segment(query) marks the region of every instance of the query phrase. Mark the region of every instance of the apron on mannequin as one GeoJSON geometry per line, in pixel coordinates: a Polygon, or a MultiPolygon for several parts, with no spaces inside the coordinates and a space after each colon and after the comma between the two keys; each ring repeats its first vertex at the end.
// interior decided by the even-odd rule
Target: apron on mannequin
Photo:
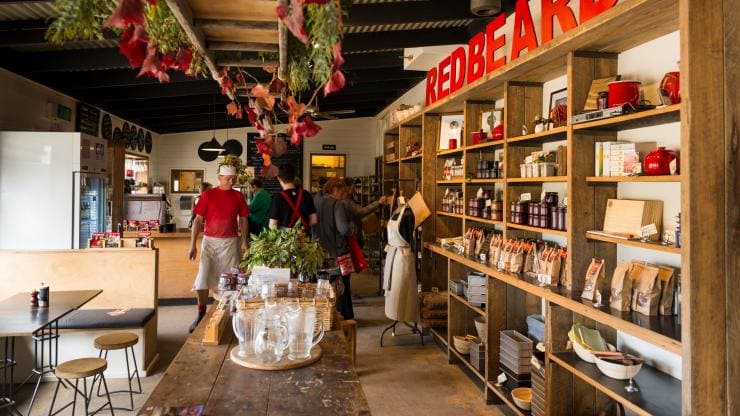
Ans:
{"type": "Polygon", "coordinates": [[[401,234],[399,228],[405,209],[411,209],[402,204],[392,215],[387,224],[388,243],[386,247],[387,256],[385,262],[383,287],[385,291],[385,313],[388,318],[396,321],[409,322],[418,322],[419,314],[416,269],[416,260],[410,242],[405,240],[401,234]]]}

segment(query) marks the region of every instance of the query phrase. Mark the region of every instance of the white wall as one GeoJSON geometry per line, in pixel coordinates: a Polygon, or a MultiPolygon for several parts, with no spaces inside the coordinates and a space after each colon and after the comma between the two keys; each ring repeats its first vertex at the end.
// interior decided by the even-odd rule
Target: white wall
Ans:
{"type": "MultiPolygon", "coordinates": [[[[373,117],[323,121],[316,122],[323,128],[318,135],[304,140],[303,174],[302,183],[308,183],[310,172],[310,153],[347,154],[347,176],[374,175],[374,158],[379,151],[378,136],[378,121],[373,117]],[[336,150],[332,151],[321,150],[323,144],[336,144],[336,150]]],[[[216,182],[218,161],[204,162],[197,155],[198,146],[213,137],[213,130],[203,131],[160,135],[154,143],[154,153],[156,157],[152,174],[152,182],[169,183],[170,169],[204,169],[205,181],[216,182]]],[[[178,227],[186,227],[192,211],[179,211],[179,194],[170,194],[170,201],[172,205],[171,212],[178,227]]],[[[238,140],[243,146],[242,160],[246,160],[247,142],[247,133],[256,132],[255,128],[237,128],[228,130],[228,139],[238,140]]],[[[222,144],[227,138],[226,129],[216,130],[216,139],[222,144]]],[[[280,132],[282,125],[275,128],[280,132]]]]}
{"type": "Polygon", "coordinates": [[[74,99],[4,69],[0,68],[0,91],[2,91],[2,99],[0,99],[0,130],[35,131],[74,131],[74,125],[77,101],[74,99]],[[47,105],[50,102],[61,104],[72,109],[73,116],[70,122],[60,119],[54,121],[47,117],[47,105]]]}

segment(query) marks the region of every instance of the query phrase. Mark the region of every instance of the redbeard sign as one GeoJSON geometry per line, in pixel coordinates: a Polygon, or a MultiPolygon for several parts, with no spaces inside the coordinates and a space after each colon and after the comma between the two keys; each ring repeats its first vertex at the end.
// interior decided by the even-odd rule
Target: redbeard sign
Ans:
{"type": "Polygon", "coordinates": [[[462,46],[456,49],[436,66],[429,70],[426,77],[425,105],[429,105],[444,98],[468,84],[520,57],[523,51],[531,52],[554,38],[554,23],[556,18],[562,32],[564,33],[615,6],[618,0],[578,0],[577,11],[569,4],[572,0],[533,0],[540,1],[539,31],[541,40],[539,42],[531,9],[528,0],[517,0],[513,18],[513,26],[508,37],[500,31],[506,24],[506,16],[502,13],[487,25],[485,31],[476,34],[469,41],[467,52],[462,46]],[[509,47],[508,39],[510,39],[510,54],[500,53],[509,47]]]}

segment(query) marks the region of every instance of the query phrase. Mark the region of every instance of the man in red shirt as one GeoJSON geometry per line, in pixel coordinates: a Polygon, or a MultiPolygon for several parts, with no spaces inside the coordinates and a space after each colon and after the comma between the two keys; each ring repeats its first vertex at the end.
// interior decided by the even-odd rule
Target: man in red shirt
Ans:
{"type": "Polygon", "coordinates": [[[205,220],[205,227],[201,250],[201,255],[198,274],[195,279],[193,290],[197,291],[198,317],[188,330],[192,333],[205,314],[209,289],[217,293],[218,281],[220,274],[229,271],[232,266],[239,264],[242,253],[248,249],[248,207],[241,192],[231,189],[236,181],[236,168],[224,165],[219,167],[218,186],[208,190],[202,194],[194,210],[196,216],[191,230],[191,246],[189,252],[189,259],[194,260],[197,255],[196,242],[205,220]]]}

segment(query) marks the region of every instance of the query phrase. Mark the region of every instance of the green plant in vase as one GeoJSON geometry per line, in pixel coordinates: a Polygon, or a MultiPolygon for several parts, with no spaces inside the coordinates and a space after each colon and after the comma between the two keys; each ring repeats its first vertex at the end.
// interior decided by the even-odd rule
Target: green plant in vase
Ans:
{"type": "Polygon", "coordinates": [[[325,252],[317,242],[312,242],[302,231],[302,227],[299,220],[293,228],[283,229],[264,229],[258,236],[254,236],[248,250],[242,258],[240,266],[249,270],[256,266],[261,266],[273,268],[289,268],[294,275],[300,274],[308,276],[316,275],[324,263],[325,252]]]}

